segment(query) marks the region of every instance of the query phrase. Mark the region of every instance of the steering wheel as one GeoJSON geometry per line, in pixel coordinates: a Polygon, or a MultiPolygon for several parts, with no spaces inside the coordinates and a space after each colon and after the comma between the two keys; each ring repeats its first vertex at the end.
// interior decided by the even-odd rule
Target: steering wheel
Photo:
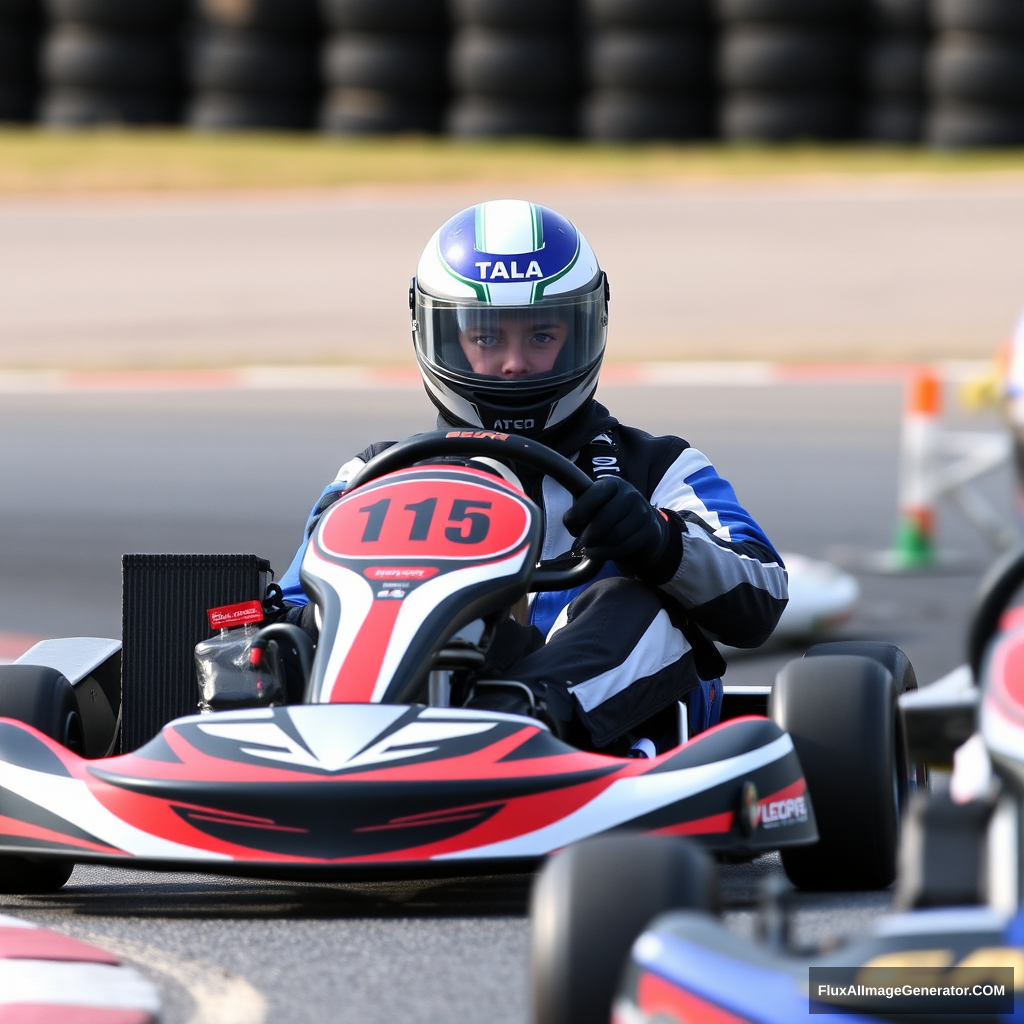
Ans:
{"type": "Polygon", "coordinates": [[[998,630],[1001,617],[1012,597],[1024,581],[1024,547],[1020,547],[1004,555],[992,566],[983,579],[975,599],[967,636],[967,657],[976,683],[980,681],[980,675],[983,658],[989,643],[998,630]]]}
{"type": "MultiPolygon", "coordinates": [[[[479,430],[454,428],[416,435],[387,449],[366,463],[350,480],[346,491],[350,491],[384,475],[432,458],[448,456],[484,456],[521,463],[550,477],[567,489],[574,499],[580,497],[594,482],[570,461],[541,443],[516,435],[479,430]]],[[[539,561],[531,582],[531,590],[541,591],[570,589],[588,582],[597,575],[605,563],[582,554],[569,556],[570,568],[553,568],[552,562],[565,566],[566,558],[539,561]]]]}

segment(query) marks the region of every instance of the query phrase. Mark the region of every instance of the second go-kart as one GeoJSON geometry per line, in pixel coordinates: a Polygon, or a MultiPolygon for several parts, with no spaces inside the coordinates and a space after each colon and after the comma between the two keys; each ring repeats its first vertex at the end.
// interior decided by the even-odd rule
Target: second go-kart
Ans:
{"type": "Polygon", "coordinates": [[[967,637],[968,663],[940,680],[900,699],[900,710],[912,758],[953,772],[948,790],[916,794],[907,811],[895,898],[897,913],[881,918],[864,937],[837,948],[813,950],[794,948],[784,888],[766,893],[758,942],[737,934],[717,919],[715,866],[697,847],[653,837],[602,837],[577,845],[549,860],[533,891],[533,987],[536,1024],[789,1024],[811,1012],[822,1021],[1007,1021],[1024,1019],[1024,722],[1024,608],[1011,606],[1024,583],[1024,549],[996,563],[981,587],[967,637]],[[811,969],[826,969],[835,986],[816,986],[811,969]],[[911,989],[903,1004],[893,1003],[892,989],[911,989]],[[934,997],[919,995],[924,989],[942,992],[934,997]]]}
{"type": "Polygon", "coordinates": [[[117,646],[113,641],[51,641],[0,672],[0,890],[24,892],[60,888],[75,861],[273,877],[460,873],[520,869],[584,837],[617,830],[688,836],[720,855],[742,858],[781,848],[795,879],[811,887],[887,885],[894,873],[899,807],[910,776],[895,710],[898,693],[915,685],[908,665],[889,650],[867,656],[824,648],[797,665],[775,698],[774,719],[743,714],[693,738],[683,732],[678,747],[650,760],[605,756],[563,743],[538,718],[465,707],[488,687],[523,687],[482,678],[488,643],[512,605],[529,592],[577,587],[601,569],[583,553],[555,564],[539,561],[542,521],[538,507],[511,481],[468,459],[503,459],[543,473],[578,497],[592,481],[571,462],[529,439],[489,431],[453,430],[421,435],[386,450],[368,463],[317,523],[300,570],[321,626],[315,652],[298,627],[275,623],[258,632],[253,647],[273,639],[297,656],[299,682],[276,702],[173,719],[140,748],[112,757],[85,692],[97,673],[72,655],[117,646]],[[860,795],[851,801],[849,779],[857,776],[860,795]]]}

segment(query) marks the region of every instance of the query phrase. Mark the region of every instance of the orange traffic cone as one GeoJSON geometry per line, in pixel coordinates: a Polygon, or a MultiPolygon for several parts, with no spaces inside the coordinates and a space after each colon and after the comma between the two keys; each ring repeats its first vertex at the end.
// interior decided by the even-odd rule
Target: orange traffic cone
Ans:
{"type": "Polygon", "coordinates": [[[934,489],[933,484],[936,444],[942,401],[942,384],[936,372],[927,366],[916,369],[908,382],[901,437],[899,496],[899,516],[894,547],[891,553],[893,568],[920,568],[934,565],[936,561],[934,489]]]}

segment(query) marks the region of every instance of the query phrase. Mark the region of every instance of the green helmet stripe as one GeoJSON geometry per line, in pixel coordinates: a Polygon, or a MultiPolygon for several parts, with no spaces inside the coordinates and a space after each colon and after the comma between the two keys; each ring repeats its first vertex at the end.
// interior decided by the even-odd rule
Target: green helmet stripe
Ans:
{"type": "Polygon", "coordinates": [[[533,251],[536,251],[543,247],[543,225],[541,211],[537,204],[530,203],[532,222],[533,251]]]}
{"type": "Polygon", "coordinates": [[[448,274],[453,278],[467,285],[472,288],[478,300],[482,302],[490,302],[489,288],[487,284],[469,279],[456,272],[446,261],[438,243],[438,259],[441,265],[448,274]]]}
{"type": "Polygon", "coordinates": [[[543,281],[535,282],[533,286],[533,293],[531,298],[531,302],[537,301],[544,297],[547,288],[566,275],[573,269],[579,258],[581,251],[581,247],[579,241],[579,237],[577,234],[577,241],[576,250],[571,260],[567,266],[556,274],[543,281]]]}

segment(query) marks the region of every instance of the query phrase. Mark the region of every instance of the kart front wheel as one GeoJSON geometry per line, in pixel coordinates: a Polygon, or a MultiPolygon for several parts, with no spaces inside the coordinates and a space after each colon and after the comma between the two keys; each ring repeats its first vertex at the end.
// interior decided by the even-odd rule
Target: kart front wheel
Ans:
{"type": "Polygon", "coordinates": [[[882,889],[896,878],[901,803],[907,791],[907,770],[897,712],[897,687],[891,671],[877,659],[852,655],[825,655],[789,662],[779,674],[772,692],[769,714],[791,737],[801,764],[821,837],[815,845],[782,850],[782,861],[787,876],[798,888],[821,891],[882,889]]]}
{"type": "MultiPolygon", "coordinates": [[[[15,664],[0,667],[0,718],[9,718],[29,725],[66,747],[81,755],[83,751],[83,728],[73,687],[59,671],[47,667],[15,664]]],[[[67,882],[74,868],[74,862],[62,859],[34,858],[12,855],[0,855],[0,894],[21,895],[55,893],[67,882]]]]}
{"type": "Polygon", "coordinates": [[[536,879],[531,900],[531,986],[535,1024],[608,1024],[617,984],[631,946],[651,920],[663,912],[678,909],[717,910],[717,882],[715,865],[704,852],[684,839],[623,833],[589,839],[552,856],[536,879]]]}
{"type": "Polygon", "coordinates": [[[0,894],[9,895],[28,895],[47,894],[56,892],[64,886],[70,877],[74,868],[74,862],[62,859],[38,859],[16,856],[0,855],[0,894]]]}

